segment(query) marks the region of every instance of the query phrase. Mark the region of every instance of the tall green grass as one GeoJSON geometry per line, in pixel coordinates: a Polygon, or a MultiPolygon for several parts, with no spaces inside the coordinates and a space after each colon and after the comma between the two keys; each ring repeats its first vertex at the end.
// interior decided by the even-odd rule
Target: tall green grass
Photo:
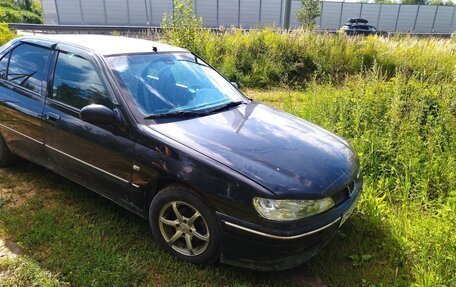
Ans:
{"type": "Polygon", "coordinates": [[[372,36],[363,38],[317,34],[300,30],[285,32],[272,29],[254,30],[247,32],[235,29],[229,29],[218,33],[205,30],[201,31],[194,40],[196,48],[194,52],[199,54],[231,80],[240,82],[244,87],[262,87],[282,85],[302,87],[314,78],[321,82],[334,83],[339,83],[348,76],[371,69],[374,65],[389,77],[393,77],[397,70],[408,76],[414,75],[433,82],[445,79],[456,79],[456,39],[439,39],[431,38],[421,39],[413,37],[401,37],[385,38],[372,36]]]}
{"type": "MultiPolygon", "coordinates": [[[[358,215],[370,229],[377,228],[388,234],[387,240],[381,242],[377,255],[396,260],[398,269],[408,270],[410,284],[417,286],[456,286],[456,87],[454,81],[448,80],[429,82],[418,76],[409,76],[401,72],[389,79],[375,65],[371,71],[350,77],[338,86],[311,82],[304,92],[279,90],[266,92],[250,91],[253,97],[320,125],[348,139],[360,156],[365,183],[365,188],[358,206],[358,215]]],[[[337,273],[338,269],[332,266],[317,272],[337,273]]],[[[337,278],[332,284],[345,280],[344,275],[337,278]]],[[[365,243],[372,244],[375,238],[365,238],[365,243]]],[[[326,251],[331,258],[338,252],[326,251]]],[[[398,277],[394,284],[401,285],[398,277]]]]}
{"type": "Polygon", "coordinates": [[[371,286],[383,285],[456,286],[456,72],[456,39],[402,37],[353,37],[318,34],[301,30],[287,32],[270,29],[246,31],[230,29],[221,32],[201,31],[195,42],[196,51],[230,80],[237,81],[244,87],[259,88],[282,87],[271,91],[250,90],[246,92],[252,97],[316,123],[348,139],[359,153],[365,180],[365,189],[361,199],[355,228],[367,233],[364,241],[359,242],[359,250],[351,256],[357,265],[366,264],[371,257],[385,256],[371,265],[372,269],[360,270],[361,275],[340,274],[340,267],[321,258],[336,258],[340,262],[345,262],[339,251],[325,250],[319,260],[322,268],[312,267],[315,273],[326,278],[331,285],[351,286],[355,277],[368,278],[360,285],[371,286]],[[387,271],[395,265],[396,272],[387,271]],[[382,274],[377,280],[374,273],[382,274]]]}
{"type": "MultiPolygon", "coordinates": [[[[365,190],[360,201],[358,216],[363,219],[354,224],[367,225],[368,229],[382,230],[384,240],[375,252],[368,246],[375,242],[375,238],[368,238],[359,246],[371,252],[364,257],[381,256],[383,250],[386,260],[397,266],[396,274],[403,274],[392,281],[382,279],[371,281],[374,276],[367,271],[363,276],[370,278],[365,285],[372,283],[423,286],[456,286],[456,83],[456,39],[401,37],[351,37],[316,34],[300,30],[285,32],[269,29],[245,32],[231,29],[218,33],[203,30],[197,41],[198,53],[230,79],[237,81],[244,87],[262,88],[276,86],[289,88],[270,91],[249,90],[248,95],[320,125],[348,139],[360,155],[365,181],[365,190]]],[[[315,273],[324,275],[332,285],[350,285],[352,281],[344,275],[337,276],[339,268],[321,260],[323,268],[315,269],[315,273]]],[[[336,259],[338,254],[330,250],[325,255],[336,259]]],[[[353,255],[357,261],[364,256],[353,255]]]]}

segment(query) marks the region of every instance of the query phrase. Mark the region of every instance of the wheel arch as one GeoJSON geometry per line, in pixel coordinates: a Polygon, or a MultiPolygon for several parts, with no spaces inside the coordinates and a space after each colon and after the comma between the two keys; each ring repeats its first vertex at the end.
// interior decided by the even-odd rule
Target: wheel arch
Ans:
{"type": "Polygon", "coordinates": [[[144,210],[144,216],[148,217],[149,208],[153,199],[158,193],[166,188],[173,186],[178,186],[186,188],[191,190],[198,195],[203,199],[209,204],[207,199],[202,192],[187,183],[175,178],[167,177],[161,177],[154,181],[148,183],[145,187],[146,193],[145,197],[144,210]]]}

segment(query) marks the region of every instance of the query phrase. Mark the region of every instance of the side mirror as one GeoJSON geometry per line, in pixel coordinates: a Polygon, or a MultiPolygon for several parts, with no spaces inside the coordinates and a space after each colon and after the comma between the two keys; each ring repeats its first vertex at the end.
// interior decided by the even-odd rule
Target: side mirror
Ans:
{"type": "Polygon", "coordinates": [[[235,82],[231,82],[231,85],[237,89],[239,89],[239,85],[235,82]]]}
{"type": "Polygon", "coordinates": [[[86,122],[94,124],[109,125],[115,125],[117,121],[115,112],[105,106],[96,104],[92,104],[84,107],[80,112],[80,119],[86,122]]]}

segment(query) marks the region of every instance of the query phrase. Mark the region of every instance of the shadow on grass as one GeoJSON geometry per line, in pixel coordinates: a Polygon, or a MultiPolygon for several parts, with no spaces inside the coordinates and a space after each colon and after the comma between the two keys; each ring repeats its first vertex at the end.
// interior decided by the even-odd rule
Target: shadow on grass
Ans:
{"type": "Polygon", "coordinates": [[[147,222],[100,196],[47,170],[28,162],[22,162],[8,169],[0,170],[0,189],[5,185],[28,198],[22,205],[9,204],[7,200],[0,210],[0,227],[5,230],[8,236],[21,246],[29,257],[64,281],[70,282],[73,286],[119,286],[160,285],[164,286],[191,285],[261,285],[265,286],[278,285],[324,286],[322,282],[336,286],[371,286],[371,283],[382,283],[386,285],[408,285],[409,274],[402,266],[403,255],[395,240],[387,230],[373,223],[367,218],[356,216],[348,222],[326,248],[307,263],[293,270],[281,272],[256,272],[223,265],[203,267],[184,263],[168,255],[157,246],[151,236],[147,222]]]}

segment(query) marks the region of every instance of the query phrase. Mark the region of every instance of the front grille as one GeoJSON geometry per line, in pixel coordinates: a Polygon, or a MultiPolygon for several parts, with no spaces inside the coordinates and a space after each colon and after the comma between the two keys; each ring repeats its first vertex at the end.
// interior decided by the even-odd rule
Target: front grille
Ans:
{"type": "Polygon", "coordinates": [[[354,191],[355,183],[354,181],[341,190],[332,195],[332,199],[334,200],[336,206],[340,204],[349,198],[351,193],[354,191]]]}

